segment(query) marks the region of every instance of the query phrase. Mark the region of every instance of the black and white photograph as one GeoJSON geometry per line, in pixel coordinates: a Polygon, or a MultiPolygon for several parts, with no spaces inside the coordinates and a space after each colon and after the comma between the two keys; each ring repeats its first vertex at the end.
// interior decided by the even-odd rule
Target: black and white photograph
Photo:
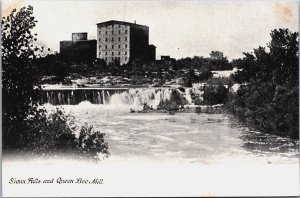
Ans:
{"type": "Polygon", "coordinates": [[[2,197],[159,197],[282,196],[300,196],[299,149],[299,1],[182,1],[160,0],[154,1],[100,0],[1,0],[1,44],[2,178],[2,197]]]}

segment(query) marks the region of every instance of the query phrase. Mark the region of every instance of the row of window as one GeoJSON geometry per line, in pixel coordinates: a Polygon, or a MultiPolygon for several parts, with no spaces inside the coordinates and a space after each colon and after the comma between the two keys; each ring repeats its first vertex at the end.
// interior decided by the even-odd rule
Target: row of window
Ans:
{"type": "MultiPolygon", "coordinates": [[[[111,52],[111,55],[114,56],[116,54],[113,52],[111,52]]],[[[108,52],[105,52],[105,55],[108,55],[108,52]]],[[[118,52],[118,55],[121,55],[121,52],[118,52]]],[[[125,51],[125,55],[127,55],[127,51],[125,51]]],[[[99,52],[99,57],[101,54],[101,52],[99,52]]]]}
{"type": "MultiPolygon", "coordinates": [[[[119,33],[117,34],[121,34],[121,30],[117,30],[119,31],[115,31],[119,33]]],[[[113,29],[111,32],[113,34],[115,34],[115,32],[113,29]]],[[[129,33],[128,32],[128,30],[125,30],[125,34],[129,33]]],[[[109,31],[105,31],[106,36],[107,35],[109,31]]],[[[99,34],[101,34],[101,31],[99,31],[99,34]]]]}
{"type": "MultiPolygon", "coordinates": [[[[118,41],[121,41],[121,37],[120,38],[119,36],[118,41]]],[[[108,40],[108,38],[105,38],[106,43],[108,40]]],[[[112,38],[111,41],[114,42],[114,38],[112,38]]],[[[125,41],[127,41],[127,37],[125,37],[125,41]]],[[[101,42],[101,38],[99,38],[99,42],[101,42]]]]}
{"type": "MultiPolygon", "coordinates": [[[[121,58],[122,57],[112,57],[112,60],[119,60],[120,62],[121,58]]],[[[106,56],[105,61],[108,61],[108,58],[106,56]]],[[[125,61],[127,61],[127,57],[125,57],[125,61]]]]}
{"type": "MultiPolygon", "coordinates": [[[[121,47],[120,43],[118,46],[118,49],[122,48],[121,47]]],[[[105,45],[105,49],[109,48],[108,47],[108,45],[105,45]]],[[[99,50],[100,50],[102,46],[100,44],[99,46],[99,50]]],[[[126,43],[125,46],[126,50],[128,46],[127,45],[126,43]]],[[[110,46],[113,48],[111,49],[114,49],[114,45],[110,46]]]]}
{"type": "MultiPolygon", "coordinates": [[[[121,24],[112,24],[112,28],[117,27],[121,28],[121,24]]],[[[110,27],[109,25],[108,27],[110,27]]]]}

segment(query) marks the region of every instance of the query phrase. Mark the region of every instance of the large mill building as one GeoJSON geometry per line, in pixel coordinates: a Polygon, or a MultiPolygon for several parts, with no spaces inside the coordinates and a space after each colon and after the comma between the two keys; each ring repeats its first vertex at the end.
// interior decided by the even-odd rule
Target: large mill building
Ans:
{"type": "Polygon", "coordinates": [[[156,54],[156,47],[153,45],[149,45],[149,27],[143,25],[139,25],[135,23],[131,23],[119,21],[112,20],[97,24],[97,58],[103,59],[108,63],[115,60],[119,60],[121,64],[125,64],[131,61],[136,59],[143,60],[155,60],[156,54]]]}

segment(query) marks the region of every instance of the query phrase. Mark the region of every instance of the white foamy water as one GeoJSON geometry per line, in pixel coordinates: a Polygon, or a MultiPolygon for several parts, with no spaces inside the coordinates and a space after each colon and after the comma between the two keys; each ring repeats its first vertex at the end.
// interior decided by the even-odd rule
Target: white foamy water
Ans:
{"type": "MultiPolygon", "coordinates": [[[[105,139],[108,143],[111,156],[98,163],[92,163],[66,159],[19,161],[7,160],[3,162],[3,187],[5,196],[126,196],[293,196],[299,195],[299,159],[298,142],[285,138],[263,134],[259,132],[250,131],[246,128],[236,127],[226,114],[207,114],[179,113],[174,115],[154,113],[143,114],[139,113],[129,113],[129,109],[135,101],[126,94],[115,99],[110,100],[111,104],[101,105],[95,105],[85,102],[75,105],[63,105],[66,112],[76,117],[78,124],[87,122],[106,134],[105,139]],[[38,185],[40,186],[9,185],[8,182],[11,177],[22,178],[32,177],[53,178],[61,177],[75,179],[79,177],[88,179],[103,178],[105,183],[101,186],[69,184],[38,185]]],[[[48,110],[55,109],[53,105],[45,105],[48,110]]],[[[151,96],[147,97],[148,102],[151,96]]]]}
{"type": "MultiPolygon", "coordinates": [[[[47,103],[55,105],[76,105],[81,103],[87,101],[93,104],[111,105],[114,108],[130,107],[133,110],[137,111],[141,110],[144,104],[148,104],[154,108],[156,108],[160,101],[170,99],[172,92],[176,91],[182,99],[186,101],[187,104],[192,105],[191,88],[179,88],[181,89],[171,88],[162,87],[160,88],[134,88],[126,89],[116,88],[112,89],[94,88],[83,88],[48,90],[47,89],[43,90],[43,103],[47,103]]],[[[202,93],[203,91],[198,90],[199,93],[202,93]]]]}
{"type": "Polygon", "coordinates": [[[163,100],[170,99],[171,94],[172,90],[170,89],[165,89],[157,90],[153,88],[149,88],[151,89],[130,89],[127,91],[111,95],[108,99],[108,101],[107,105],[111,105],[113,108],[120,107],[130,108],[137,111],[142,110],[142,107],[144,103],[146,103],[150,106],[156,108],[160,101],[163,100]]]}

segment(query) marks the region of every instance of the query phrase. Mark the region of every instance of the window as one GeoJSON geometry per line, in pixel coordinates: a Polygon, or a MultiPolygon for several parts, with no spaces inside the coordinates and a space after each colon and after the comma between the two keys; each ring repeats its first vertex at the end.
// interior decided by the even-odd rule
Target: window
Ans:
{"type": "Polygon", "coordinates": [[[127,34],[127,30],[125,30],[125,34],[127,34]]]}
{"type": "Polygon", "coordinates": [[[120,23],[119,25],[119,29],[121,27],[120,23]]]}
{"type": "Polygon", "coordinates": [[[127,57],[125,57],[125,61],[127,61],[127,57]]]}
{"type": "Polygon", "coordinates": [[[105,58],[105,61],[107,61],[107,58],[105,58]]]}
{"type": "Polygon", "coordinates": [[[101,34],[101,31],[99,31],[99,34],[101,34]]]}
{"type": "Polygon", "coordinates": [[[120,48],[120,43],[118,46],[119,50],[120,48]]]}
{"type": "Polygon", "coordinates": [[[101,45],[99,45],[99,49],[101,49],[101,45]]]}
{"type": "Polygon", "coordinates": [[[107,31],[104,33],[107,34],[107,31]]]}
{"type": "Polygon", "coordinates": [[[101,42],[101,38],[99,38],[99,42],[101,42]]]}
{"type": "Polygon", "coordinates": [[[114,49],[114,45],[112,45],[112,49],[114,49]]]}
{"type": "Polygon", "coordinates": [[[122,53],[118,52],[118,56],[119,55],[122,53]]]}
{"type": "Polygon", "coordinates": [[[114,38],[112,38],[112,42],[114,42],[114,38]]]}
{"type": "Polygon", "coordinates": [[[114,30],[112,30],[112,34],[114,34],[114,30]]]}
{"type": "Polygon", "coordinates": [[[105,38],[106,43],[107,42],[107,38],[105,38]]]}
{"type": "Polygon", "coordinates": [[[107,55],[107,52],[105,52],[105,55],[107,55]]]}
{"type": "Polygon", "coordinates": [[[122,39],[119,37],[118,40],[119,41],[122,39]]]}
{"type": "Polygon", "coordinates": [[[107,45],[105,45],[105,49],[107,49],[107,45]]]}
{"type": "Polygon", "coordinates": [[[99,52],[99,57],[101,54],[101,52],[99,52]]]}
{"type": "Polygon", "coordinates": [[[127,37],[125,37],[125,41],[127,41],[127,37]]]}
{"type": "Polygon", "coordinates": [[[114,54],[114,52],[112,52],[112,57],[114,54]]]}
{"type": "Polygon", "coordinates": [[[125,55],[127,55],[127,51],[125,51],[125,55]]]}
{"type": "Polygon", "coordinates": [[[125,48],[127,48],[127,44],[125,44],[125,48]]]}
{"type": "Polygon", "coordinates": [[[118,31],[120,35],[121,33],[120,29],[119,31],[118,31]]]}

